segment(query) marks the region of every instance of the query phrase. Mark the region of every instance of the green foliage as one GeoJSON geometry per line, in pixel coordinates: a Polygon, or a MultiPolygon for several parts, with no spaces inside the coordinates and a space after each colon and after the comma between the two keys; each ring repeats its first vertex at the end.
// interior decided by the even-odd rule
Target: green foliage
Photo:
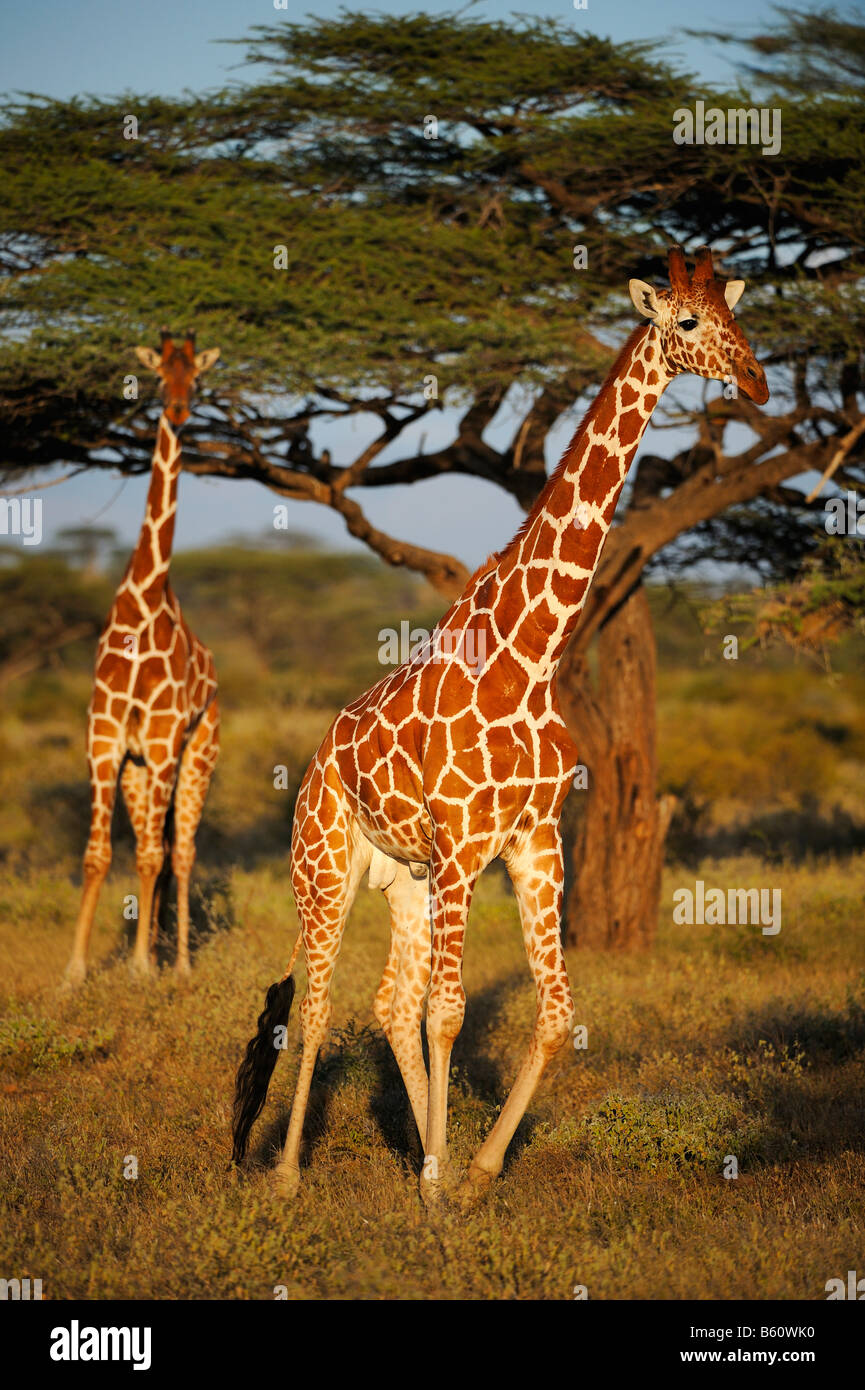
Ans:
{"type": "Polygon", "coordinates": [[[854,95],[862,92],[865,81],[865,31],[854,16],[841,15],[832,5],[801,10],[785,6],[783,28],[741,40],[727,31],[712,33],[711,38],[720,43],[738,43],[756,56],[747,71],[771,88],[796,92],[809,92],[816,102],[838,92],[854,95]]]}
{"type": "MultiPolygon", "coordinates": [[[[119,395],[136,340],[150,342],[161,323],[196,326],[200,342],[223,344],[221,367],[207,382],[210,400],[228,414],[227,431],[240,447],[237,403],[243,396],[250,418],[283,414],[286,394],[303,403],[301,412],[360,410],[365,399],[416,401],[424,376],[435,371],[444,400],[483,398],[512,386],[554,385],[564,406],[599,377],[608,362],[607,339],[622,317],[626,271],[663,275],[668,240],[748,242],[749,293],[745,326],[779,361],[815,357],[812,369],[837,385],[838,359],[859,351],[865,312],[857,270],[865,206],[865,125],[859,100],[844,85],[816,105],[809,82],[789,81],[783,97],[783,152],[772,161],[770,198],[749,146],[676,146],[671,139],[673,111],[699,98],[722,107],[751,104],[748,91],[712,92],[666,61],[656,44],[609,42],[552,19],[477,20],[466,14],[389,16],[345,14],[256,29],[246,43],[253,61],[268,68],[265,80],[176,101],[142,96],[7,101],[0,137],[6,179],[0,217],[3,335],[0,357],[0,397],[14,433],[13,465],[93,455],[89,441],[111,439],[128,469],[145,462],[135,412],[119,395]],[[815,248],[848,258],[843,276],[816,276],[805,260],[815,248]],[[573,270],[573,245],[588,247],[588,270],[573,270]],[[431,112],[439,122],[438,139],[424,138],[424,120],[431,112]],[[139,121],[139,139],[122,137],[130,113],[139,121]],[[285,247],[286,269],[273,269],[276,246],[285,247]]],[[[829,56],[838,50],[838,34],[824,31],[829,56]]]]}
{"type": "Polygon", "coordinates": [[[828,667],[830,650],[847,632],[865,633],[865,549],[852,538],[824,538],[810,554],[806,556],[796,577],[789,581],[745,594],[729,594],[705,607],[701,616],[708,632],[734,627],[745,628],[739,647],[744,651],[758,643],[764,647],[773,642],[783,642],[796,651],[817,655],[828,667]]]}
{"type": "Polygon", "coordinates": [[[9,1014],[0,1021],[0,1060],[14,1075],[26,1075],[31,1071],[52,1071],[72,1063],[93,1061],[107,1055],[115,1035],[115,1029],[98,1026],[66,1032],[61,1029],[56,1018],[38,1014],[32,1007],[25,1006],[21,1012],[9,1014]]]}
{"type": "Polygon", "coordinates": [[[112,595],[111,586],[104,577],[83,574],[70,566],[64,557],[44,551],[28,555],[9,547],[4,553],[0,547],[0,678],[40,665],[47,654],[60,651],[71,636],[78,654],[85,643],[92,643],[106,618],[112,595]]]}
{"type": "MultiPolygon", "coordinates": [[[[568,314],[561,313],[563,281],[575,290],[567,241],[544,232],[510,165],[542,151],[545,166],[555,162],[545,125],[576,105],[618,113],[653,95],[671,94],[671,79],[635,45],[615,46],[543,22],[514,27],[421,17],[412,21],[350,17],[281,27],[255,50],[264,58],[269,41],[278,52],[279,67],[267,84],[177,102],[141,99],[10,102],[0,144],[9,184],[0,217],[0,245],[7,246],[6,322],[27,331],[4,346],[0,381],[11,393],[24,378],[75,393],[100,411],[117,408],[119,382],[137,338],[149,341],[157,324],[192,321],[202,341],[226,342],[219,386],[268,394],[374,390],[412,393],[434,363],[444,391],[452,384],[484,391],[516,373],[573,363],[579,349],[568,314]],[[479,221],[483,207],[504,188],[508,211],[492,225],[479,221]],[[421,122],[430,108],[442,112],[443,140],[425,140],[421,122]],[[140,139],[123,140],[123,120],[133,110],[139,122],[140,139]],[[286,246],[287,269],[273,270],[276,245],[286,246]],[[26,236],[29,250],[18,259],[15,250],[26,236]],[[460,209],[442,206],[456,192],[460,209]],[[443,51],[460,58],[443,66],[443,51]]],[[[564,127],[555,142],[564,147],[574,132],[564,127]]],[[[611,232],[591,237],[598,249],[611,232]]]]}
{"type": "Polygon", "coordinates": [[[729,1053],[730,1075],[737,1087],[760,1100],[765,1100],[767,1091],[776,1085],[779,1078],[802,1076],[804,1053],[797,1043],[783,1045],[779,1051],[769,1040],[759,1039],[756,1053],[744,1054],[734,1051],[729,1053]]]}
{"type": "Polygon", "coordinates": [[[229,705],[245,705],[255,698],[256,679],[272,677],[282,699],[299,699],[313,707],[334,710],[380,678],[389,669],[378,662],[380,629],[398,627],[406,615],[431,628],[441,615],[441,602],[410,573],[386,569],[374,558],[356,554],[259,551],[220,547],[178,555],[173,562],[173,582],[188,611],[202,613],[201,628],[213,644],[230,643],[230,652],[219,664],[220,686],[229,705]]]}
{"type": "Polygon", "coordinates": [[[722,1095],[675,1089],[644,1098],[611,1094],[584,1119],[584,1151],[596,1161],[605,1160],[616,1166],[646,1173],[700,1171],[720,1173],[725,1157],[733,1152],[743,1165],[756,1149],[759,1126],[740,1107],[722,1095]]]}
{"type": "Polygon", "coordinates": [[[865,690],[862,637],[853,629],[834,643],[832,676],[784,644],[761,646],[755,638],[754,615],[766,604],[762,594],[729,594],[713,600],[697,586],[678,586],[672,590],[658,584],[649,590],[658,646],[658,745],[660,786],[681,798],[681,819],[674,828],[673,842],[681,853],[680,828],[697,835],[706,853],[704,836],[726,824],[731,836],[736,823],[750,846],[766,854],[785,844],[788,852],[807,853],[809,844],[847,843],[853,826],[833,825],[831,809],[834,804],[861,824],[863,806],[856,787],[858,761],[865,755],[865,690]],[[739,633],[738,660],[724,660],[724,638],[739,633]]]}

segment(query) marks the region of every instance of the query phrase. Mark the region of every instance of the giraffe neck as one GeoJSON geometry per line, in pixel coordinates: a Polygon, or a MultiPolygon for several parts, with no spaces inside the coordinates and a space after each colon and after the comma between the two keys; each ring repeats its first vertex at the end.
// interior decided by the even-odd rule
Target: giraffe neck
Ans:
{"type": "Polygon", "coordinates": [[[551,679],[580,616],[629,467],[659,397],[674,376],[664,356],[658,331],[651,324],[638,327],[624,346],[597,397],[576,432],[557,467],[514,540],[496,557],[497,599],[493,600],[493,623],[522,666],[530,669],[537,680],[551,679]]]}
{"type": "Polygon", "coordinates": [[[158,601],[165,587],[170,564],[177,506],[177,489],[181,449],[179,441],[163,413],[159,420],[145,515],[138,541],[127,572],[127,579],[146,599],[151,607],[158,601]]]}

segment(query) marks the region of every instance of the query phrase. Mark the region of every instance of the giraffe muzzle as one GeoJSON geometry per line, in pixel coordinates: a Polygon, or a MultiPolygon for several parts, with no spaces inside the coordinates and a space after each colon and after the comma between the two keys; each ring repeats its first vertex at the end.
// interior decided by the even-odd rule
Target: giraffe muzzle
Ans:
{"type": "Polygon", "coordinates": [[[761,405],[768,401],[770,395],[764,370],[755,362],[739,364],[736,373],[738,388],[750,399],[756,404],[761,405]]]}

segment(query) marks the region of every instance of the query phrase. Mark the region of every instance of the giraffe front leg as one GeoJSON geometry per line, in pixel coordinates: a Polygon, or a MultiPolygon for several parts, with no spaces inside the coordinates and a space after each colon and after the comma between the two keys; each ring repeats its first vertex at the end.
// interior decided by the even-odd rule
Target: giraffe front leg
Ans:
{"type": "Polygon", "coordinates": [[[91,820],[87,846],[83,859],[84,883],[81,902],[75,928],[73,951],[63,979],[63,988],[68,990],[80,986],[86,978],[88,948],[99,895],[111,864],[111,825],[117,780],[122,754],[118,744],[94,740],[90,758],[91,820]]]}
{"type": "Polygon", "coordinates": [[[420,1180],[420,1195],[427,1205],[437,1204],[447,1184],[447,1104],[450,1056],[464,1019],[465,995],[462,983],[462,959],[466,923],[477,870],[463,868],[455,851],[444,855],[437,852],[431,864],[430,910],[432,931],[432,958],[427,1018],[427,1033],[430,1061],[428,1115],[424,1162],[420,1180]]]}
{"type": "MultiPolygon", "coordinates": [[[[143,841],[146,833],[150,775],[147,766],[130,758],[124,764],[120,780],[121,790],[138,847],[143,841]]],[[[139,893],[137,922],[141,922],[141,893],[139,893]]]]}
{"type": "Polygon", "coordinates": [[[157,884],[164,859],[164,850],[161,845],[158,851],[146,847],[140,848],[136,858],[139,880],[139,912],[135,943],[129,965],[130,974],[137,979],[146,979],[154,973],[154,915],[158,911],[157,894],[157,884]]]}
{"type": "Polygon", "coordinates": [[[528,1052],[501,1113],[472,1162],[460,1195],[470,1198],[486,1189],[501,1171],[507,1149],[550,1059],[564,1046],[572,1030],[575,1013],[561,945],[561,910],[563,875],[563,860],[558,826],[544,822],[506,861],[519,906],[524,941],[536,989],[537,1005],[535,1022],[528,1052]]]}

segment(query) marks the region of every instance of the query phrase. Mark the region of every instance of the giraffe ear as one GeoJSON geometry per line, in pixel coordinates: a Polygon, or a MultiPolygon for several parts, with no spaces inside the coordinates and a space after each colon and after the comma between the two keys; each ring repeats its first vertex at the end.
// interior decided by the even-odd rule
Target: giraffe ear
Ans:
{"type": "Polygon", "coordinates": [[[656,318],[661,309],[655,289],[649,284],[638,279],[631,279],[629,283],[629,291],[635,307],[640,314],[652,319],[656,318]]]}
{"type": "Polygon", "coordinates": [[[143,365],[154,371],[158,371],[161,365],[161,355],[149,347],[141,346],[135,347],[135,353],[143,365]]]}
{"type": "Polygon", "coordinates": [[[745,282],[742,280],[727,281],[724,287],[724,295],[728,308],[732,310],[740,299],[745,288],[745,282]]]}
{"type": "Polygon", "coordinates": [[[220,356],[220,348],[214,348],[198,353],[195,357],[195,366],[198,373],[205,371],[213,365],[220,356]]]}

